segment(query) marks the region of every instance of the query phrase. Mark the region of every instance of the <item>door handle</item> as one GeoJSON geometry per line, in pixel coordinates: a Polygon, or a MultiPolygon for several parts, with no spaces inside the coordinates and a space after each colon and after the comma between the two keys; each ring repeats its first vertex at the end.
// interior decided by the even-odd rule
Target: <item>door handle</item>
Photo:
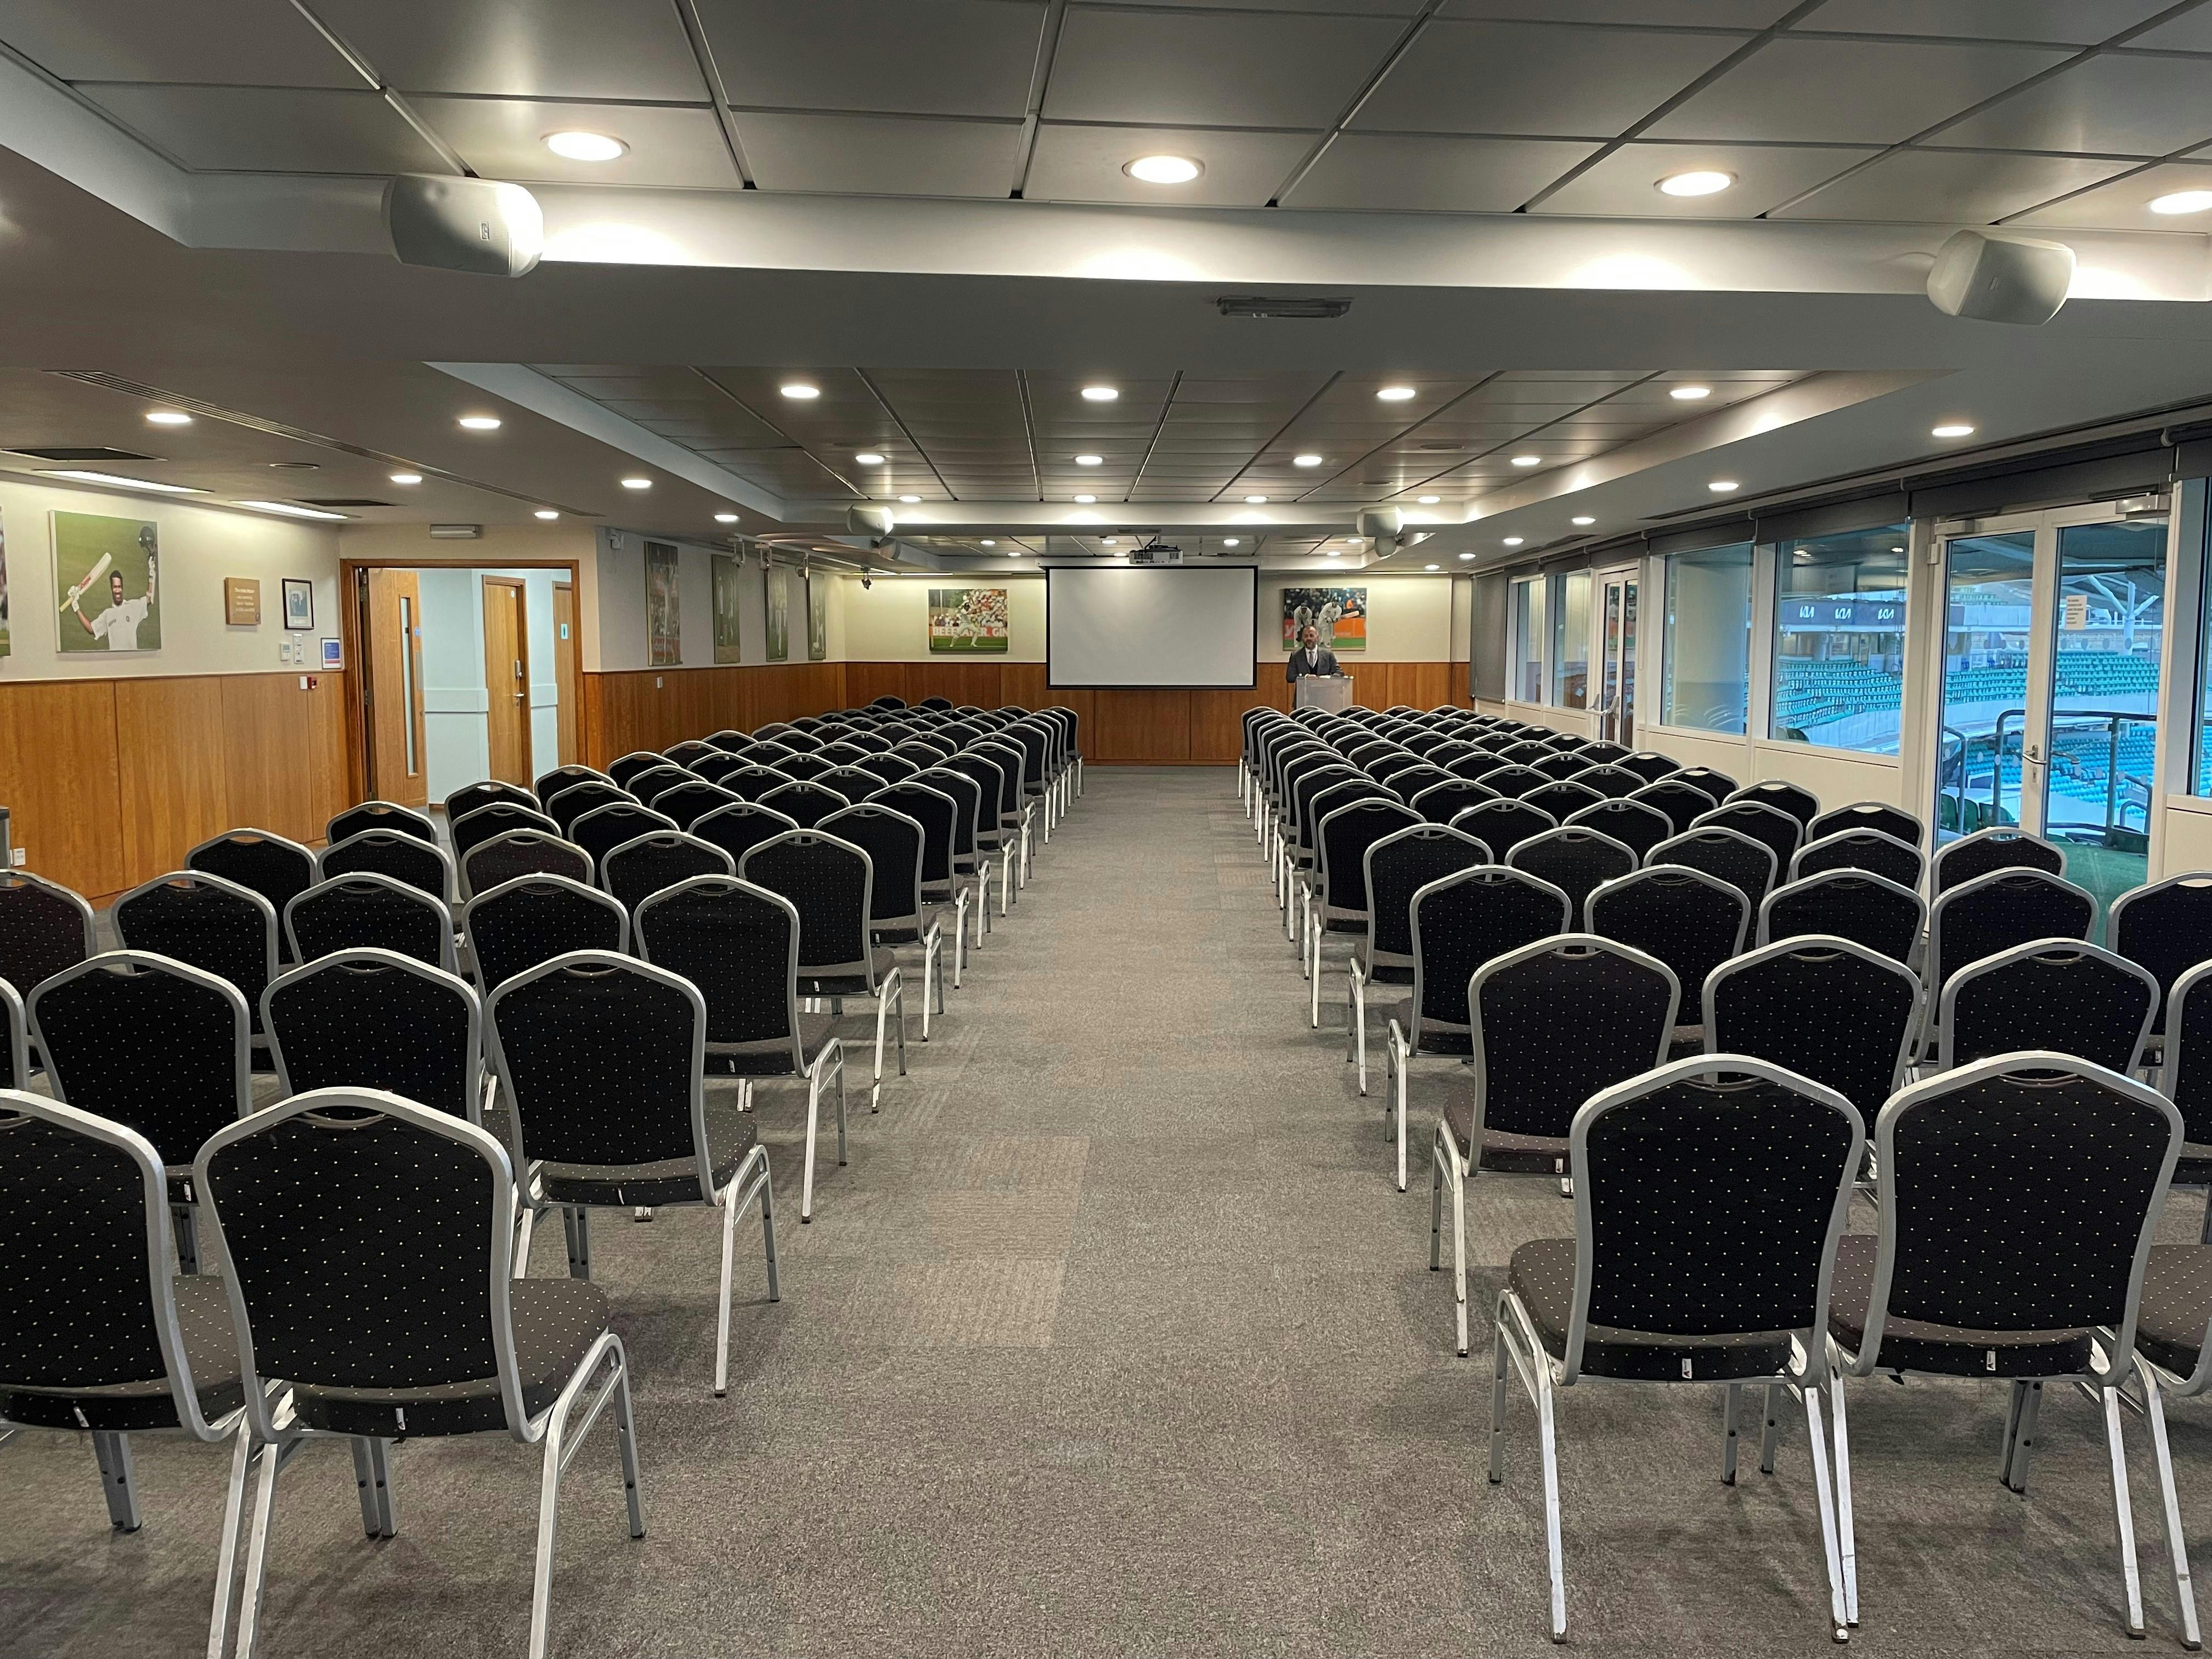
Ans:
{"type": "Polygon", "coordinates": [[[520,701],[525,700],[526,694],[522,692],[516,692],[513,694],[514,700],[520,701]]]}

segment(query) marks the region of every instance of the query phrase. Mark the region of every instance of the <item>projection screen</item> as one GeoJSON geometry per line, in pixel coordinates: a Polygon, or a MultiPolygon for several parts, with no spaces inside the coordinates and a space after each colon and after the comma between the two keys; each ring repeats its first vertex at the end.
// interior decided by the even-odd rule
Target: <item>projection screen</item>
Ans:
{"type": "Polygon", "coordinates": [[[1249,567],[1051,567],[1047,568],[1047,645],[1048,684],[1054,688],[1249,689],[1255,684],[1256,570],[1249,567]]]}

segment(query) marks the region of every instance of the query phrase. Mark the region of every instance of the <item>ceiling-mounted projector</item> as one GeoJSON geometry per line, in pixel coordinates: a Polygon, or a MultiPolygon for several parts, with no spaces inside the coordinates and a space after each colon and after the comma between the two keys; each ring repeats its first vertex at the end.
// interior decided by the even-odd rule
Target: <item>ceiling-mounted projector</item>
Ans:
{"type": "Polygon", "coordinates": [[[403,263],[431,268],[509,277],[525,276],[538,264],[544,243],[544,215],[535,197],[521,185],[484,179],[402,173],[387,181],[381,205],[385,226],[395,256],[403,263]]]}
{"type": "Polygon", "coordinates": [[[2064,244],[1992,232],[1962,230],[1949,237],[1938,252],[1926,283],[1929,297],[1938,308],[1949,315],[2021,325],[2046,324],[2064,303],[2075,269],[2075,252],[2064,244]]]}

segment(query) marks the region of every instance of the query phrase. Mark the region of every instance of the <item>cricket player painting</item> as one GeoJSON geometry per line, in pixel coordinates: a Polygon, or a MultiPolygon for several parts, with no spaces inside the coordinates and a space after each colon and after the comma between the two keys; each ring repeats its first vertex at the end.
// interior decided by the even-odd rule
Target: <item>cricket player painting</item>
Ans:
{"type": "Polygon", "coordinates": [[[61,652],[156,652],[161,644],[156,526],[151,523],[96,515],[57,512],[52,514],[53,563],[58,601],[58,644],[61,652]]]}

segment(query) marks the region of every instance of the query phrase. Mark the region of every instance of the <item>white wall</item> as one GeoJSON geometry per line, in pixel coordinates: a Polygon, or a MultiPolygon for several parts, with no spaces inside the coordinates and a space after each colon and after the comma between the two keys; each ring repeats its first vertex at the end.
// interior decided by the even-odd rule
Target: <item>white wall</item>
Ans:
{"type": "Polygon", "coordinates": [[[1388,662],[1449,661],[1453,658],[1453,578],[1443,574],[1414,576],[1376,575],[1350,569],[1341,574],[1318,572],[1291,580],[1263,576],[1259,584],[1259,613],[1255,620],[1255,659],[1281,661],[1286,655],[1281,638],[1282,592],[1285,586],[1365,586],[1368,597],[1367,645],[1365,651],[1349,654],[1348,668],[1358,660],[1388,662]]]}
{"type": "Polygon", "coordinates": [[[939,573],[878,579],[865,590],[855,577],[844,579],[837,586],[842,590],[845,656],[854,661],[927,661],[1041,662],[1045,660],[1045,580],[1040,574],[992,573],[967,575],[939,573]],[[1002,586],[1008,591],[1008,649],[1003,654],[930,653],[927,638],[928,592],[933,587],[1002,586]]]}
{"type": "Polygon", "coordinates": [[[458,788],[488,777],[489,696],[484,659],[483,580],[485,576],[520,577],[523,580],[529,664],[531,773],[538,775],[558,764],[558,693],[552,594],[558,573],[550,569],[423,567],[416,571],[422,599],[422,657],[427,784],[431,800],[441,801],[458,788]]]}
{"type": "Polygon", "coordinates": [[[55,487],[0,476],[0,532],[5,538],[12,655],[0,661],[0,678],[22,680],[311,671],[319,664],[319,636],[338,637],[337,527],[89,489],[55,487]],[[158,532],[158,588],[163,643],[157,652],[109,653],[105,649],[64,655],[58,650],[58,619],[76,628],[74,617],[60,616],[53,578],[51,517],[56,510],[154,522],[158,532]],[[306,578],[315,583],[313,629],[295,637],[306,642],[306,662],[296,665],[280,660],[279,644],[290,638],[282,628],[282,579],[306,578]],[[226,626],[222,584],[225,577],[257,578],[262,584],[262,621],[257,628],[226,626]]]}
{"type": "MultiPolygon", "coordinates": [[[[646,629],[645,536],[631,530],[601,530],[594,558],[599,599],[595,626],[586,634],[593,649],[585,665],[588,672],[631,672],[651,668],[646,629]]],[[[714,666],[710,556],[729,550],[653,536],[678,550],[682,669],[714,666]]],[[[761,665],[767,659],[765,574],[757,554],[748,554],[740,578],[739,638],[744,665],[761,665]]],[[[827,661],[846,660],[849,599],[860,596],[857,581],[817,569],[814,580],[827,586],[827,661]]],[[[797,568],[788,568],[788,662],[807,662],[805,580],[797,568]]],[[[902,579],[876,582],[878,594],[902,584],[902,579]]]]}

